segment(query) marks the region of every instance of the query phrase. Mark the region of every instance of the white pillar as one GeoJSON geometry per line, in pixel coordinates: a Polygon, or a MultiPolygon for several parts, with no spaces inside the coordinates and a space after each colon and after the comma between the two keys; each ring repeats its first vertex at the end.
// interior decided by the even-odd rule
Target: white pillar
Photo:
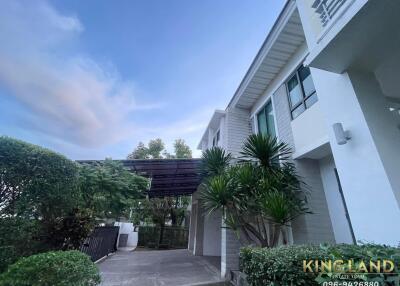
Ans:
{"type": "Polygon", "coordinates": [[[389,111],[385,109],[384,98],[378,83],[372,73],[351,72],[343,74],[337,74],[312,68],[312,74],[324,116],[326,120],[332,151],[341,182],[355,236],[357,240],[394,245],[398,245],[400,238],[400,229],[393,224],[400,221],[400,211],[397,199],[400,185],[394,174],[400,170],[400,134],[390,119],[389,111]],[[345,129],[350,131],[351,139],[344,145],[338,145],[333,132],[332,125],[337,122],[342,123],[345,129]]]}
{"type": "Polygon", "coordinates": [[[224,221],[222,223],[221,240],[221,277],[223,278],[230,279],[230,272],[235,270],[239,270],[239,257],[240,249],[241,245],[238,239],[236,234],[230,229],[225,227],[224,221]]]}
{"type": "Polygon", "coordinates": [[[195,203],[196,213],[195,233],[194,236],[195,236],[194,240],[194,244],[193,249],[194,247],[193,254],[196,255],[203,255],[203,248],[204,228],[204,220],[203,209],[200,201],[197,201],[196,205],[195,203]]]}

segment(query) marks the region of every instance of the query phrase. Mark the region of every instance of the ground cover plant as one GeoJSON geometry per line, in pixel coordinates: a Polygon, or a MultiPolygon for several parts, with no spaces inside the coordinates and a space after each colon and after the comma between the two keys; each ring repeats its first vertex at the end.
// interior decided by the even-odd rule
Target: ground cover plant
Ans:
{"type": "Polygon", "coordinates": [[[331,274],[322,274],[306,272],[303,271],[303,260],[336,260],[340,259],[345,261],[352,259],[356,262],[362,260],[369,262],[386,259],[392,260],[396,266],[391,273],[383,274],[373,274],[365,275],[364,280],[348,278],[343,281],[361,281],[376,282],[383,286],[390,286],[399,285],[399,275],[392,275],[399,272],[397,268],[400,262],[400,249],[392,247],[371,244],[357,245],[352,245],[341,244],[337,245],[323,245],[319,246],[307,245],[302,245],[282,246],[274,248],[256,248],[248,247],[241,249],[240,258],[241,269],[247,276],[248,283],[253,286],[262,286],[277,285],[281,286],[292,285],[321,285],[325,282],[341,281],[333,278],[331,274]]]}

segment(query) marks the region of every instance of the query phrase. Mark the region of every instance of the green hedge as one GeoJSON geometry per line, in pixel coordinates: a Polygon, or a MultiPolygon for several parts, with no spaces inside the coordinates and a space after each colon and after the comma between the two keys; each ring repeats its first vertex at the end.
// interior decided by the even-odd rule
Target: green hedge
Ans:
{"type": "MultiPolygon", "coordinates": [[[[189,232],[187,228],[181,227],[165,226],[164,231],[162,243],[168,244],[169,248],[187,248],[188,242],[188,234],[189,232]]],[[[143,247],[149,246],[149,244],[154,245],[156,248],[158,245],[158,241],[160,233],[160,228],[153,226],[139,226],[138,231],[138,246],[143,247]]]]}
{"type": "Polygon", "coordinates": [[[91,262],[88,256],[78,251],[58,251],[56,252],[47,252],[23,258],[8,267],[7,271],[0,275],[0,286],[93,286],[100,283],[100,277],[99,272],[95,264],[91,262]]]}
{"type": "MultiPolygon", "coordinates": [[[[240,255],[241,269],[247,276],[247,280],[251,286],[288,285],[321,285],[324,281],[328,282],[333,280],[326,274],[318,276],[316,273],[303,273],[303,260],[319,260],[336,259],[349,260],[349,259],[369,261],[370,260],[375,261],[379,259],[390,259],[395,261],[396,267],[400,262],[400,249],[391,247],[367,244],[363,245],[349,245],[342,244],[338,245],[332,245],[312,246],[310,245],[286,246],[268,249],[247,247],[242,249],[240,255]]],[[[382,285],[398,285],[398,275],[377,275],[367,275],[367,281],[378,281],[382,285]]],[[[393,272],[399,273],[397,267],[393,272]]]]}

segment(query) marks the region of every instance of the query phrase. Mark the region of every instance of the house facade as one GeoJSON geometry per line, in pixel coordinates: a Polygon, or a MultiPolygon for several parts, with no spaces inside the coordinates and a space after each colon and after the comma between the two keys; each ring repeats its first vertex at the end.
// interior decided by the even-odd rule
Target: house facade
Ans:
{"type": "MultiPolygon", "coordinates": [[[[398,86],[400,75],[400,34],[397,29],[400,25],[400,1],[393,0],[288,0],[257,55],[225,110],[216,110],[199,144],[199,149],[204,150],[213,146],[221,146],[237,158],[247,136],[253,133],[261,133],[275,136],[281,141],[289,144],[294,152],[292,158],[299,173],[311,189],[309,205],[314,214],[306,214],[291,224],[290,241],[295,244],[328,242],[337,243],[354,243],[362,241],[393,245],[398,245],[400,240],[400,228],[396,225],[400,220],[400,92],[398,86]]],[[[238,268],[238,254],[241,246],[236,237],[229,229],[224,228],[221,214],[206,215],[196,192],[193,197],[190,227],[189,248],[196,255],[221,256],[221,275],[225,277],[238,268]]]]}

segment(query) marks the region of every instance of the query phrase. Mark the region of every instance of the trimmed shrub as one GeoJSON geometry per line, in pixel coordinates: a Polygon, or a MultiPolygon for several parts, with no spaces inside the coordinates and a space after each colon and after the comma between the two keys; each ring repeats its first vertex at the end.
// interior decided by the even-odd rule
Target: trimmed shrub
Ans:
{"type": "Polygon", "coordinates": [[[240,254],[241,270],[247,275],[247,279],[251,286],[282,285],[319,285],[315,280],[316,276],[312,273],[303,273],[303,260],[316,259],[320,259],[322,260],[328,258],[327,254],[317,246],[296,246],[285,246],[273,248],[254,248],[248,247],[242,249],[240,254]]]}
{"type": "MultiPolygon", "coordinates": [[[[283,246],[275,248],[254,248],[248,247],[242,249],[240,254],[241,270],[247,275],[247,279],[251,286],[288,285],[322,285],[321,282],[330,282],[334,280],[327,274],[319,275],[315,273],[303,272],[303,260],[326,260],[330,259],[334,260],[341,259],[346,261],[352,259],[355,261],[359,260],[363,260],[367,262],[385,259],[393,260],[396,266],[392,273],[399,273],[397,268],[400,262],[400,249],[386,246],[368,244],[360,245],[351,245],[341,244],[339,245],[327,245],[315,246],[309,245],[287,246],[283,246]]],[[[398,275],[371,274],[366,276],[366,281],[376,281],[380,283],[379,285],[397,285],[399,279],[398,275]]],[[[345,281],[352,280],[351,278],[345,281]]]]}
{"type": "Polygon", "coordinates": [[[47,252],[22,258],[15,263],[8,267],[7,271],[0,275],[0,286],[86,286],[93,286],[100,283],[100,277],[99,272],[95,264],[91,262],[89,257],[81,252],[77,251],[59,251],[55,252],[47,252]]]}

